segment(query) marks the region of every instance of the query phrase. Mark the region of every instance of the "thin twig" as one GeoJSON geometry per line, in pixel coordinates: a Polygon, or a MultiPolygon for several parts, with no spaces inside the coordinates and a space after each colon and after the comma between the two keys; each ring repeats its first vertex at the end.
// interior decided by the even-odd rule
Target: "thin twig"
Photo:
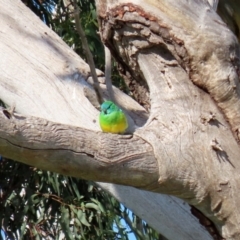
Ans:
{"type": "Polygon", "coordinates": [[[108,95],[109,93],[109,97],[111,101],[116,102],[114,96],[112,84],[111,77],[111,54],[109,49],[105,46],[104,45],[105,57],[105,79],[108,95]]]}
{"type": "Polygon", "coordinates": [[[75,8],[74,14],[75,22],[77,31],[81,39],[82,45],[86,55],[87,61],[90,67],[91,74],[93,78],[94,82],[94,88],[96,92],[98,100],[100,104],[103,102],[103,98],[101,89],[100,88],[96,72],[93,57],[90,50],[88,46],[88,43],[84,32],[82,28],[81,23],[79,16],[80,9],[79,8],[76,0],[74,0],[74,10],[75,8]]]}

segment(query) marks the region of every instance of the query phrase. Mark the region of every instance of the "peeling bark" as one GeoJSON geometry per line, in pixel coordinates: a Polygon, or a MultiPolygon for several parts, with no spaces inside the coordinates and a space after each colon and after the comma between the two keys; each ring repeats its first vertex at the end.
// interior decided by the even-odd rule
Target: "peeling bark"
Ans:
{"type": "Polygon", "coordinates": [[[159,167],[159,186],[155,191],[174,195],[183,199],[196,207],[212,220],[222,236],[228,239],[236,239],[240,237],[239,226],[240,222],[239,215],[238,187],[240,183],[239,172],[239,148],[238,144],[239,138],[238,133],[240,117],[238,43],[235,37],[209,5],[203,1],[141,1],[136,2],[118,1],[112,2],[107,0],[103,2],[97,1],[100,26],[103,42],[108,46],[118,62],[125,68],[140,85],[145,81],[149,86],[151,110],[148,122],[143,129],[137,130],[134,134],[142,137],[152,144],[159,167]]]}

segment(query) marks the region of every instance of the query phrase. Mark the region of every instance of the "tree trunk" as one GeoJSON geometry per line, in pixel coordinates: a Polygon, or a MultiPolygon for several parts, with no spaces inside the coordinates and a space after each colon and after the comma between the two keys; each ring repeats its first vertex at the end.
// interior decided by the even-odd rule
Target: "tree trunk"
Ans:
{"type": "MultiPolygon", "coordinates": [[[[103,41],[109,48],[121,67],[122,71],[137,100],[150,108],[150,114],[132,99],[115,89],[116,99],[129,114],[136,124],[136,130],[130,135],[116,135],[101,133],[98,123],[98,111],[84,95],[86,88],[91,89],[89,69],[86,63],[82,60],[39,20],[19,2],[11,1],[7,5],[1,0],[0,16],[1,20],[0,41],[1,56],[0,63],[1,69],[0,98],[10,106],[16,105],[15,112],[4,109],[0,110],[0,155],[44,169],[81,178],[131,186],[154,192],[174,195],[193,205],[212,221],[218,232],[213,238],[240,239],[239,190],[240,185],[239,170],[239,124],[240,120],[238,46],[237,40],[206,1],[149,1],[110,1],[104,0],[96,1],[98,10],[101,36],[103,41]]],[[[183,202],[167,196],[144,192],[131,188],[101,184],[116,196],[119,191],[118,199],[134,210],[137,214],[156,228],[169,239],[211,239],[210,235],[205,231],[189,213],[189,208],[182,209],[183,202]],[[161,208],[166,209],[175,232],[170,230],[168,222],[161,219],[161,208]],[[150,204],[148,196],[153,196],[152,202],[153,213],[147,209],[150,204]],[[169,207],[158,204],[157,199],[163,203],[170,201],[169,207]],[[136,206],[147,206],[143,212],[136,206]],[[191,231],[186,225],[191,226],[195,226],[191,231]],[[182,215],[184,222],[178,221],[182,215]],[[133,201],[137,196],[140,202],[133,201]],[[178,206],[179,212],[172,207],[178,206]]],[[[105,84],[100,84],[106,96],[105,84]]],[[[104,75],[98,70],[99,78],[104,75]]]]}

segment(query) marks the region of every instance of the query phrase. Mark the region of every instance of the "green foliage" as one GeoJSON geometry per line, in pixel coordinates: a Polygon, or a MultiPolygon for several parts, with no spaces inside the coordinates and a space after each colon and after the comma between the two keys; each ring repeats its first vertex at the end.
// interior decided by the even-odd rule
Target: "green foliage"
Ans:
{"type": "MultiPolygon", "coordinates": [[[[83,58],[85,59],[85,54],[78,34],[75,27],[75,22],[73,13],[74,9],[72,5],[67,5],[60,1],[59,1],[55,9],[56,13],[52,19],[51,23],[51,27],[69,46],[83,58]]],[[[81,0],[78,3],[81,11],[80,14],[81,23],[88,41],[89,47],[91,51],[96,65],[99,69],[104,70],[104,51],[103,46],[101,42],[100,37],[97,33],[98,31],[98,27],[96,11],[94,1],[81,0]]]]}
{"type": "Polygon", "coordinates": [[[138,240],[149,239],[158,239],[158,234],[145,223],[133,214],[131,221],[129,217],[130,214],[128,209],[122,207],[118,201],[95,185],[93,182],[86,181],[40,170],[14,161],[3,158],[0,162],[0,184],[1,188],[0,205],[0,221],[10,240],[11,239],[61,239],[79,239],[94,240],[129,239],[128,234],[133,232],[138,240]],[[141,226],[140,230],[136,223],[136,219],[141,222],[141,226]]]}
{"type": "MultiPolygon", "coordinates": [[[[32,167],[9,160],[3,158],[0,164],[0,183],[2,194],[0,201],[0,220],[10,239],[44,239],[60,239],[60,236],[65,236],[65,239],[116,239],[118,233],[112,227],[115,221],[119,221],[119,217],[113,213],[121,207],[118,201],[111,201],[111,197],[99,188],[93,183],[74,178],[69,177],[46,171],[42,171],[32,167]]],[[[121,235],[126,238],[126,233],[121,235]]]]}

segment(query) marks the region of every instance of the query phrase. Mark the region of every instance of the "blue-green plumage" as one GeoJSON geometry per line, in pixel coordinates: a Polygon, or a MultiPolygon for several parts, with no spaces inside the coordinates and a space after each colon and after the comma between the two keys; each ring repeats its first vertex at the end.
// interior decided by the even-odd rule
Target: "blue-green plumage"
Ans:
{"type": "Polygon", "coordinates": [[[127,118],[121,109],[111,101],[106,101],[102,103],[101,108],[101,112],[99,118],[99,120],[100,126],[103,132],[118,133],[124,133],[128,126],[127,118]]]}

